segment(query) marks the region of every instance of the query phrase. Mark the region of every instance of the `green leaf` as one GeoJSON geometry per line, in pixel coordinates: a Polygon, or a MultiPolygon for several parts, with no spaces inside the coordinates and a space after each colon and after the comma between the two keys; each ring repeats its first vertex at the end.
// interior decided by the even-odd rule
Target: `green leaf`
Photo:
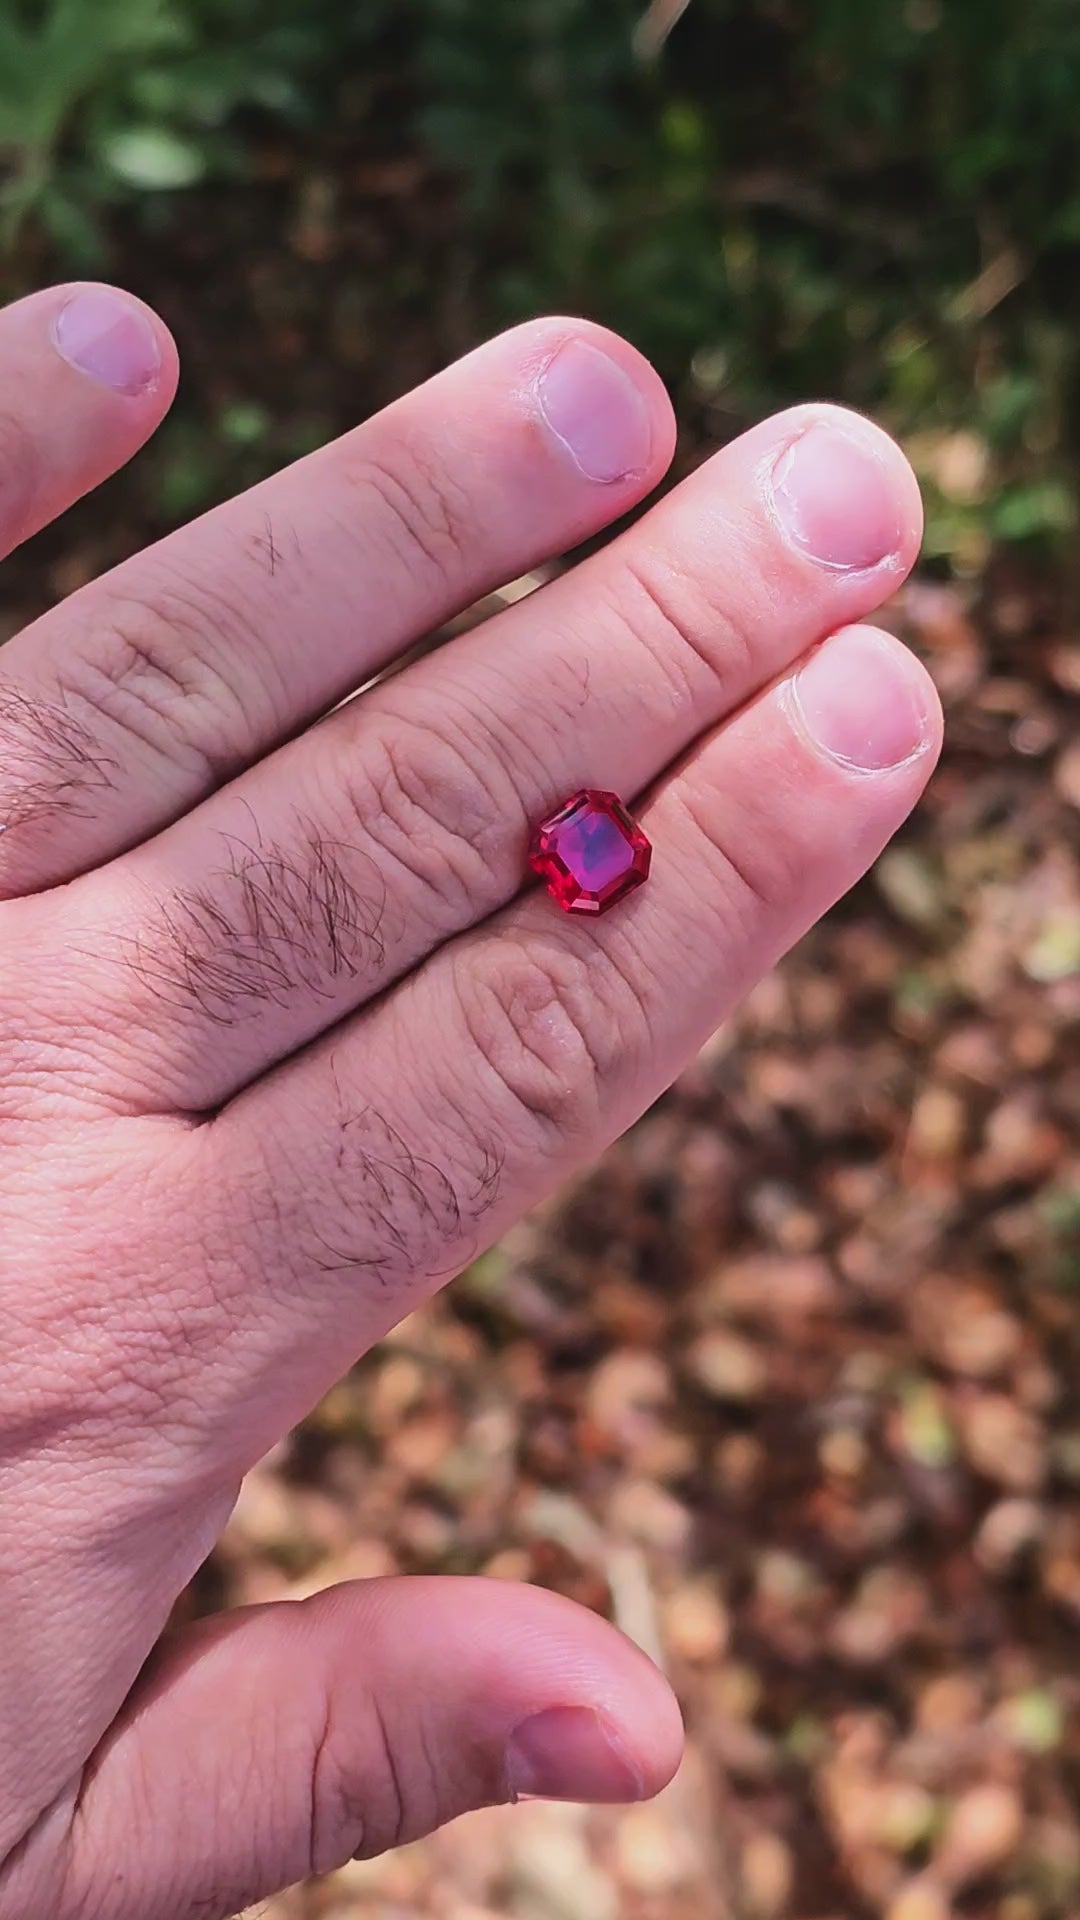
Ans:
{"type": "Polygon", "coordinates": [[[34,44],[29,35],[20,29],[14,21],[6,17],[0,17],[0,144],[14,146],[22,144],[29,119],[25,103],[32,92],[32,71],[34,44]]]}
{"type": "Polygon", "coordinates": [[[1061,1745],[1065,1729],[1063,1712],[1057,1698],[1045,1687],[1033,1687],[1015,1696],[1003,1705],[1002,1718],[1007,1729],[1017,1744],[1032,1753],[1041,1754],[1050,1753],[1061,1745]]]}
{"type": "Polygon", "coordinates": [[[1014,541],[1026,540],[1052,533],[1067,531],[1073,524],[1075,512],[1074,500],[1069,488],[1050,478],[1011,488],[1002,498],[993,516],[992,530],[999,539],[1014,541]]]}
{"type": "Polygon", "coordinates": [[[219,428],[222,438],[235,447],[246,447],[256,445],[265,438],[271,423],[270,414],[264,406],[254,401],[235,401],[223,410],[219,420],[219,428]]]}
{"type": "Polygon", "coordinates": [[[207,170],[206,157],[202,149],[192,141],[166,128],[144,126],[128,128],[109,135],[101,145],[101,158],[111,173],[126,185],[147,192],[169,191],[191,187],[203,179],[207,170]]]}
{"type": "Polygon", "coordinates": [[[102,267],[104,257],[103,240],[100,226],[85,198],[77,196],[62,180],[52,184],[42,192],[40,199],[40,218],[67,261],[80,270],[89,272],[102,267]]]}
{"type": "Polygon", "coordinates": [[[926,1381],[911,1381],[904,1389],[901,1400],[900,1429],[904,1446],[909,1455],[929,1470],[943,1470],[955,1458],[955,1438],[943,1396],[933,1383],[926,1381]]]}
{"type": "Polygon", "coordinates": [[[1066,905],[1059,910],[1049,913],[1042,923],[1035,937],[1022,956],[1022,964],[1030,978],[1047,985],[1077,977],[1080,973],[1080,913],[1066,905]]]}

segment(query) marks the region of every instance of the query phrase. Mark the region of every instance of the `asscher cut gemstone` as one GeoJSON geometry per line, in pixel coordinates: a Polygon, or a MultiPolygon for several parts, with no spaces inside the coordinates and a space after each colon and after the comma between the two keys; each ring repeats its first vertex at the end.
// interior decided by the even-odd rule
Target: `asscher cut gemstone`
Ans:
{"type": "Polygon", "coordinates": [[[541,877],[554,900],[566,911],[597,915],[606,911],[645,881],[649,871],[652,850],[649,840],[614,793],[601,790],[581,790],[536,828],[529,850],[529,865],[541,877]]]}

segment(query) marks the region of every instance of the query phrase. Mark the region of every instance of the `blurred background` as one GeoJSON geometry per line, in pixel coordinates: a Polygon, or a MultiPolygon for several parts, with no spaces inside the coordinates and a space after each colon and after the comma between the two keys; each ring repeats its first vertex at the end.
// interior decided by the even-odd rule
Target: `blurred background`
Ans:
{"type": "Polygon", "coordinates": [[[537,1806],[466,1820],[436,1839],[269,1903],[266,1920],[491,1920],[943,1920],[1072,1920],[1080,1911],[1080,980],[1077,484],[1080,447],[1080,5],[1053,0],[364,0],[0,0],[0,295],[79,273],[116,278],[156,306],[178,334],[185,372],[176,414],[137,464],[7,565],[0,588],[0,635],[135,547],[351,424],[500,325],[548,308],[584,311],[622,330],[654,358],[677,399],[682,472],[753,419],[794,399],[829,396],[871,411],[903,439],[927,491],[924,565],[887,615],[930,663],[948,710],[948,749],[925,805],[864,885],[768,980],[680,1083],[614,1151],[355,1369],[246,1485],[232,1526],[183,1609],[270,1598],[385,1569],[471,1571],[543,1582],[610,1614],[664,1664],[685,1704],[689,1758],[658,1803],[622,1814],[537,1806]]]}

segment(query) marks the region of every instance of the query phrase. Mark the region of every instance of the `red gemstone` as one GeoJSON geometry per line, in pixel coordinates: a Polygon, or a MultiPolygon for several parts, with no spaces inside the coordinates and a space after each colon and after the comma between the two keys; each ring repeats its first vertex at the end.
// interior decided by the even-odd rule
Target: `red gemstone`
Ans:
{"type": "Polygon", "coordinates": [[[649,840],[614,793],[598,790],[582,790],[537,827],[529,851],[529,865],[543,879],[551,895],[565,911],[597,915],[604,912],[644,882],[649,872],[652,848],[649,840]]]}

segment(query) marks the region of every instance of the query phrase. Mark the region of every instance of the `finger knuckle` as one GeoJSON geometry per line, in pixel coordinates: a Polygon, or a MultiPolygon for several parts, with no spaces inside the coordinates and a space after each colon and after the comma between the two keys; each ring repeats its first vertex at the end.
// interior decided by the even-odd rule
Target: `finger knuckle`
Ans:
{"type": "Polygon", "coordinates": [[[600,1127],[605,1100],[641,1010],[633,988],[620,978],[613,982],[610,967],[599,954],[543,941],[525,942],[513,935],[467,951],[457,963],[457,990],[469,1037],[493,1082],[501,1127],[517,1149],[557,1155],[593,1139],[600,1127]]]}
{"type": "Polygon", "coordinates": [[[350,1856],[364,1851],[371,1825],[367,1796],[358,1788],[356,1762],[352,1757],[358,1730],[350,1727],[347,1745],[334,1718],[332,1706],[328,1701],[322,1730],[313,1747],[310,1766],[308,1872],[318,1876],[338,1869],[350,1856]]]}
{"type": "Polygon", "coordinates": [[[406,576],[415,575],[418,566],[441,586],[457,584],[475,538],[475,527],[466,489],[452,477],[441,460],[429,449],[399,435],[395,440],[392,457],[381,458],[367,447],[362,433],[355,449],[347,458],[346,477],[350,490],[360,496],[362,506],[375,507],[381,537],[386,539],[406,576]]]}
{"type": "Polygon", "coordinates": [[[352,1717],[347,1728],[338,1726],[331,1714],[315,1753],[312,1770],[311,1871],[319,1873],[341,1865],[345,1858],[371,1859],[400,1847],[409,1836],[437,1823],[434,1807],[425,1814],[423,1784],[415,1780],[412,1769],[408,1780],[376,1689],[368,1691],[360,1713],[352,1717]]]}
{"type": "Polygon", "coordinates": [[[257,749],[258,732],[244,703],[213,662],[213,654],[246,656],[259,639],[250,610],[235,596],[203,583],[187,582],[160,569],[137,590],[103,587],[94,622],[95,647],[72,652],[65,669],[65,699],[76,711],[89,712],[97,726],[104,720],[170,763],[187,763],[200,783],[217,786],[233,775],[257,749]]]}
{"type": "MultiPolygon", "coordinates": [[[[793,824],[783,825],[782,807],[768,807],[767,817],[745,803],[734,809],[728,795],[697,791],[689,784],[680,797],[684,814],[694,839],[704,845],[711,865],[720,865],[729,883],[724,890],[725,912],[729,917],[735,904],[734,893],[741,902],[747,926],[785,914],[804,889],[807,874],[813,870],[813,852],[793,824]]],[[[792,795],[792,815],[796,814],[800,801],[792,795]]]]}
{"type": "Polygon", "coordinates": [[[466,742],[426,717],[424,721],[395,719],[370,738],[364,755],[346,756],[344,798],[350,815],[393,871],[407,875],[417,888],[429,927],[433,911],[439,926],[459,924],[493,893],[499,868],[505,861],[507,811],[520,812],[520,805],[490,755],[470,754],[466,742]]]}
{"type": "MultiPolygon", "coordinates": [[[[638,640],[646,646],[669,676],[674,676],[682,699],[695,710],[700,709],[703,679],[724,706],[741,697],[753,678],[753,644],[745,619],[720,580],[714,579],[707,569],[694,574],[647,544],[627,544],[615,592],[622,615],[638,640]]],[[[738,572],[738,557],[732,555],[730,573],[738,572]]]]}

